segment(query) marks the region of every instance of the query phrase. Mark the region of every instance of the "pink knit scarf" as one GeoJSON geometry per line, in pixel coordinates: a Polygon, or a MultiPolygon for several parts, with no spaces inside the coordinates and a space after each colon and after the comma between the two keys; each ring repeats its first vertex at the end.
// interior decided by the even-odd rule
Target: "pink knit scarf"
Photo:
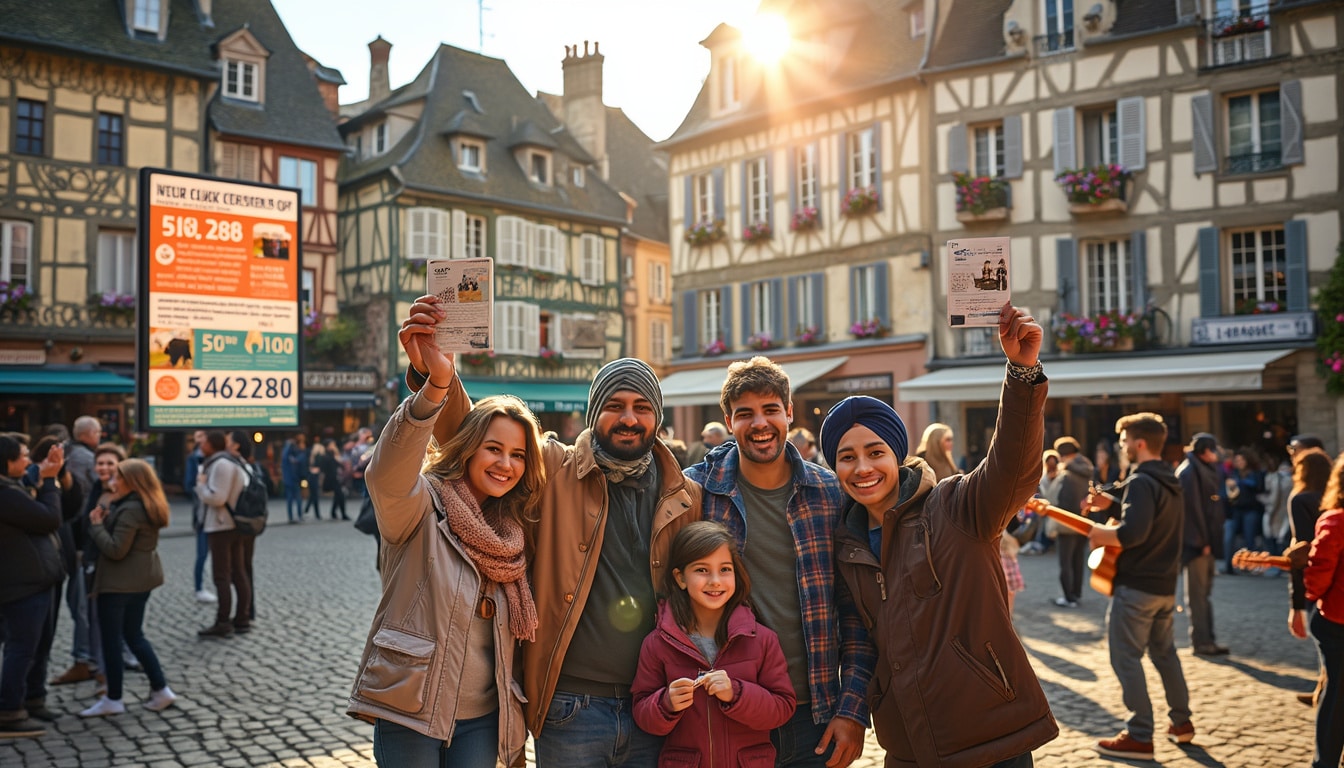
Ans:
{"type": "Polygon", "coordinates": [[[518,640],[534,640],[538,619],[531,589],[527,578],[523,528],[518,521],[492,512],[488,520],[463,480],[444,482],[431,476],[426,476],[439,493],[445,515],[450,528],[486,581],[483,586],[487,592],[491,584],[499,584],[503,589],[508,605],[509,630],[518,640]]]}

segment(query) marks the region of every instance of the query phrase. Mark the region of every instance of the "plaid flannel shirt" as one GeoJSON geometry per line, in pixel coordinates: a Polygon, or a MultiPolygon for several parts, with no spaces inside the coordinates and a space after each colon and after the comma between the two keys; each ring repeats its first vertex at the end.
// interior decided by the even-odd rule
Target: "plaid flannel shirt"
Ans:
{"type": "MultiPolygon", "coordinates": [[[[803,460],[794,445],[786,444],[786,455],[793,468],[794,492],[786,512],[795,543],[803,635],[808,652],[808,674],[813,722],[821,725],[839,715],[867,725],[869,721],[866,693],[877,657],[857,609],[845,590],[838,590],[832,550],[833,534],[839,524],[845,498],[832,471],[803,460]]],[[[701,463],[685,469],[685,475],[704,486],[703,518],[726,524],[741,546],[748,534],[743,500],[737,488],[739,457],[736,443],[729,442],[712,450],[701,463]]]]}

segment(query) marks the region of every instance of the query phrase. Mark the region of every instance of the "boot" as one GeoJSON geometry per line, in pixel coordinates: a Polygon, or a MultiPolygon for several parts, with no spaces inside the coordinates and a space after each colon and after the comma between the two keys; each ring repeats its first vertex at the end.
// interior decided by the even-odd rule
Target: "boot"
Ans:
{"type": "Polygon", "coordinates": [[[203,637],[218,637],[222,638],[234,635],[234,628],[231,622],[217,622],[209,627],[198,631],[198,636],[203,637]]]}
{"type": "Polygon", "coordinates": [[[93,670],[87,662],[80,661],[75,663],[63,673],[50,681],[50,685],[59,685],[76,683],[86,681],[93,678],[93,670]]]}
{"type": "Polygon", "coordinates": [[[28,717],[26,710],[19,710],[0,712],[0,739],[15,738],[35,738],[46,734],[46,727],[41,723],[28,717]]]}
{"type": "Polygon", "coordinates": [[[29,717],[35,720],[47,722],[53,722],[57,719],[58,715],[47,708],[45,701],[45,697],[27,700],[24,707],[27,709],[29,717]]]}

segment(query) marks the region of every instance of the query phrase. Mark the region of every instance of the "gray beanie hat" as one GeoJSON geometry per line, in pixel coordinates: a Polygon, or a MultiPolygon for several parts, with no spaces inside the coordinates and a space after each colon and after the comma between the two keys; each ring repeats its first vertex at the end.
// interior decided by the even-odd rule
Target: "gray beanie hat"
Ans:
{"type": "Polygon", "coordinates": [[[586,416],[586,423],[589,428],[593,428],[602,407],[615,392],[623,390],[633,391],[646,398],[654,407],[656,414],[655,430],[661,425],[663,418],[663,398],[658,378],[652,369],[643,361],[633,358],[621,358],[607,364],[600,369],[591,385],[586,416]]]}

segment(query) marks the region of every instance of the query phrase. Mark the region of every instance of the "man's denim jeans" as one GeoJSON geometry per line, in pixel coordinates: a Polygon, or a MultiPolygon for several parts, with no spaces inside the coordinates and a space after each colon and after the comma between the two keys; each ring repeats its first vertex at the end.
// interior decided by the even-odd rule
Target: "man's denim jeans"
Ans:
{"type": "Polygon", "coordinates": [[[612,698],[573,694],[556,691],[550,703],[542,732],[535,742],[538,768],[617,768],[656,768],[663,739],[646,733],[635,725],[632,714],[632,700],[628,698],[612,698]]]}

